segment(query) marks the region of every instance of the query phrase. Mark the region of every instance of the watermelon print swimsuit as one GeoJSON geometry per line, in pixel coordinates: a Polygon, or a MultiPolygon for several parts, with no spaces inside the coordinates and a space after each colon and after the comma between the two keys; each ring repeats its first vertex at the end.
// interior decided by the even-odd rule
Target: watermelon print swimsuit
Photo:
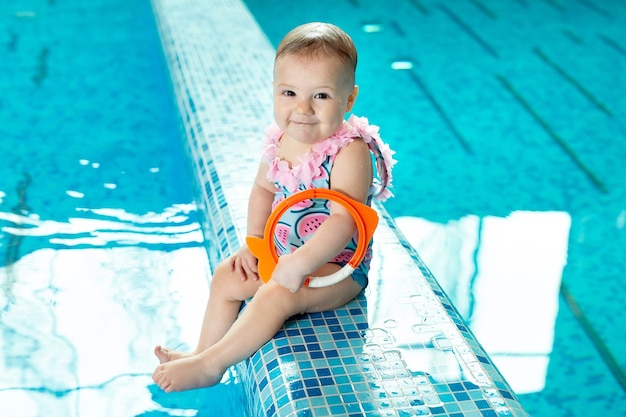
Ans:
{"type": "MultiPolygon", "coordinates": [[[[313,145],[310,151],[299,157],[300,164],[290,167],[288,162],[278,158],[278,145],[283,133],[276,124],[269,125],[263,142],[264,150],[262,161],[269,164],[267,179],[275,184],[275,193],[272,208],[289,196],[297,192],[312,188],[322,188],[329,189],[330,174],[335,157],[342,148],[357,138],[366,142],[374,156],[380,176],[385,178],[386,187],[382,187],[376,182],[372,186],[366,203],[370,206],[372,198],[387,199],[393,195],[389,189],[391,182],[391,169],[396,161],[392,159],[393,152],[383,143],[378,134],[378,127],[369,124],[366,118],[352,115],[332,136],[313,145]]],[[[273,239],[278,256],[292,252],[306,243],[324,220],[330,216],[330,201],[322,199],[311,199],[295,204],[283,214],[276,226],[273,239]]],[[[367,277],[372,256],[372,242],[370,242],[364,259],[353,273],[352,278],[365,289],[368,283],[367,277]]],[[[346,265],[352,258],[358,243],[358,234],[355,234],[341,253],[330,261],[341,266],[346,265]]]]}

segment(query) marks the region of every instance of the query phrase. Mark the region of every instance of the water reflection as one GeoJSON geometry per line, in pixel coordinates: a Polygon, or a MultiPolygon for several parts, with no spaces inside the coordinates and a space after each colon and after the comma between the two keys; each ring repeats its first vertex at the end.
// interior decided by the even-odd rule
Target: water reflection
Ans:
{"type": "Polygon", "coordinates": [[[172,206],[161,212],[140,216],[119,210],[81,210],[66,222],[46,220],[14,213],[0,213],[2,237],[19,236],[26,240],[38,240],[37,249],[28,251],[0,269],[0,280],[5,290],[0,295],[0,407],[2,414],[14,417],[39,415],[56,416],[134,416],[161,412],[165,415],[195,415],[199,409],[187,404],[169,405],[158,399],[149,389],[156,360],[151,353],[155,344],[171,341],[184,342],[183,349],[196,343],[208,291],[209,265],[199,225],[190,219],[191,205],[172,206]],[[26,227],[16,227],[18,221],[26,227]]]}
{"type": "Polygon", "coordinates": [[[543,390],[553,341],[556,316],[558,311],[559,291],[563,270],[567,261],[568,243],[571,220],[569,214],[562,212],[542,212],[516,211],[505,217],[486,216],[481,218],[471,215],[443,224],[435,223],[416,217],[401,217],[396,219],[396,223],[430,269],[506,379],[517,393],[537,392],[543,390]]]}

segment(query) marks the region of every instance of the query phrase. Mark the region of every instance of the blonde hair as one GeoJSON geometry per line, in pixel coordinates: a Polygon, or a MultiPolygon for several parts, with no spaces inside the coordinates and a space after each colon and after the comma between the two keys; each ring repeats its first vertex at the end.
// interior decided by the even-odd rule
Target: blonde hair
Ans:
{"type": "Polygon", "coordinates": [[[313,22],[298,26],[289,32],[282,40],[278,46],[275,58],[275,63],[282,56],[290,55],[314,58],[321,56],[336,56],[342,61],[346,68],[346,70],[351,86],[354,86],[357,61],[357,52],[354,43],[348,34],[338,27],[329,23],[313,22]]]}

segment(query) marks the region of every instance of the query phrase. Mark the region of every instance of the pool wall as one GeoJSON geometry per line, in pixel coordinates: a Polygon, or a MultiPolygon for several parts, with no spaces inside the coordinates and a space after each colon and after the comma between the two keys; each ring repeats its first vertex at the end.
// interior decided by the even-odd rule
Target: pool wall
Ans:
{"type": "MultiPolygon", "coordinates": [[[[289,321],[277,335],[249,359],[237,365],[248,396],[249,416],[527,416],[517,398],[452,305],[428,269],[398,230],[382,205],[374,205],[382,220],[375,234],[374,255],[368,289],[347,305],[334,311],[304,315],[289,321]]],[[[203,227],[212,266],[237,249],[245,237],[247,198],[257,168],[263,131],[272,118],[271,74],[274,50],[244,4],[237,0],[152,0],[193,167],[198,183],[198,200],[205,216],[203,227]]]]}

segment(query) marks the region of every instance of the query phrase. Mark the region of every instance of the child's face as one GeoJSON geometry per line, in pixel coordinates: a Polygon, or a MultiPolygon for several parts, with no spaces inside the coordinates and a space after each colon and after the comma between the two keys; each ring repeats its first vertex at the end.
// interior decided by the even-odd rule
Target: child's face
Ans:
{"type": "Polygon", "coordinates": [[[346,112],[350,111],[355,101],[358,90],[355,86],[351,85],[344,65],[338,57],[327,57],[320,59],[290,55],[280,57],[276,62],[274,70],[274,116],[277,124],[288,137],[305,144],[312,144],[325,139],[332,135],[342,124],[346,112]]]}

